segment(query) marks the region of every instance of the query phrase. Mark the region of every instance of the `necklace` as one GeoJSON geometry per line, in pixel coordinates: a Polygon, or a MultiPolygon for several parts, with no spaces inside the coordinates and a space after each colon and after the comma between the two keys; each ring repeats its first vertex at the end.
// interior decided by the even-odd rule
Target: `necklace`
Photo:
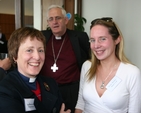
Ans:
{"type": "Polygon", "coordinates": [[[102,81],[102,85],[101,83],[100,87],[102,89],[106,88],[105,87],[105,82],[109,77],[113,71],[115,66],[117,65],[115,65],[109,73],[107,77],[106,77],[104,81],[102,81]]]}
{"type": "Polygon", "coordinates": [[[54,63],[52,67],[51,65],[51,70],[54,72],[56,72],[59,68],[56,63],[60,54],[61,51],[64,43],[65,41],[65,36],[63,40],[63,41],[57,55],[55,59],[55,53],[54,49],[53,38],[52,39],[52,48],[54,60],[54,63]]]}

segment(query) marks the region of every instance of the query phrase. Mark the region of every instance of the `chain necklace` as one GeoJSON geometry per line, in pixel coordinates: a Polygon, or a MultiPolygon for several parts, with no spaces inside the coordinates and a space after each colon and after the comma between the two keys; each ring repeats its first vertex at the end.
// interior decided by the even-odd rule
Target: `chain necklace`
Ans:
{"type": "Polygon", "coordinates": [[[55,71],[59,69],[59,68],[56,63],[60,54],[61,51],[64,43],[65,41],[65,36],[63,40],[63,41],[57,55],[55,59],[55,54],[53,40],[55,38],[52,38],[52,50],[54,59],[54,63],[52,67],[51,65],[51,69],[53,72],[57,72],[55,71]]]}
{"type": "Polygon", "coordinates": [[[113,71],[116,66],[116,64],[109,73],[107,77],[103,80],[101,85],[100,86],[101,89],[104,89],[105,87],[105,82],[109,77],[113,71]]]}

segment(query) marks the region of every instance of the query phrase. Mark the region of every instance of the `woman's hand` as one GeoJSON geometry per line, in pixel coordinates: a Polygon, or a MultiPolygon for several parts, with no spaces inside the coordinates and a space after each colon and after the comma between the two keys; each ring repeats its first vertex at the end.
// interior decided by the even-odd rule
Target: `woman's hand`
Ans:
{"type": "Polygon", "coordinates": [[[6,59],[0,60],[0,67],[4,69],[5,70],[6,70],[10,69],[11,65],[11,62],[9,58],[4,58],[6,59]]]}
{"type": "Polygon", "coordinates": [[[67,111],[63,111],[65,110],[65,104],[63,103],[61,107],[60,113],[71,113],[71,110],[69,108],[67,111]]]}

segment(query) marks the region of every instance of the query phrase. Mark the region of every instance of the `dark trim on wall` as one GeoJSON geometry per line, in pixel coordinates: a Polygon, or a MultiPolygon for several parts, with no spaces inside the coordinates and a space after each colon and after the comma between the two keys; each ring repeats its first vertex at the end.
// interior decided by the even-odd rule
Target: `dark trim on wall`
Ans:
{"type": "Polygon", "coordinates": [[[77,0],[77,15],[78,13],[81,17],[82,15],[82,0],[77,0]]]}
{"type": "Polygon", "coordinates": [[[74,13],[75,5],[75,1],[73,0],[64,0],[64,7],[67,13],[71,13],[72,16],[68,23],[67,28],[72,29],[74,29],[74,13]]]}

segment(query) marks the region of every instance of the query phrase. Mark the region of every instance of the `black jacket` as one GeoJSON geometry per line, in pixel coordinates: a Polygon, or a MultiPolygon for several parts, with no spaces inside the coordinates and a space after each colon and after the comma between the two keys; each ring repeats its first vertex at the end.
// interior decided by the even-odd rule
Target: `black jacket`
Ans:
{"type": "Polygon", "coordinates": [[[6,75],[6,74],[5,70],[0,67],[0,82],[6,75]]]}
{"type": "Polygon", "coordinates": [[[62,98],[59,92],[58,87],[56,83],[53,79],[41,76],[38,75],[37,80],[39,83],[41,91],[41,96],[42,100],[40,101],[35,95],[24,82],[20,76],[17,70],[15,70],[11,72],[1,81],[0,82],[0,113],[59,113],[62,102],[62,98]],[[34,110],[26,112],[25,109],[25,100],[27,99],[33,99],[34,101],[34,105],[36,109],[37,110],[34,110]],[[44,83],[48,85],[48,87],[45,86],[44,83]]]}

